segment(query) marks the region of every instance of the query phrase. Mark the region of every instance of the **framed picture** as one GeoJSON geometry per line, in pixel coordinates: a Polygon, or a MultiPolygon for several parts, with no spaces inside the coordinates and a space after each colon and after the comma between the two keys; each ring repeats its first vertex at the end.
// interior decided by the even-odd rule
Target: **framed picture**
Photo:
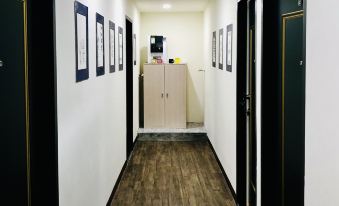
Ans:
{"type": "Polygon", "coordinates": [[[214,31],[212,37],[212,67],[216,67],[216,31],[214,31]]]}
{"type": "Polygon", "coordinates": [[[88,7],[76,1],[74,3],[75,25],[75,37],[76,59],[76,82],[84,81],[85,80],[89,78],[89,56],[88,27],[88,7]]]}
{"type": "Polygon", "coordinates": [[[122,71],[123,69],[123,28],[119,27],[118,32],[118,53],[119,67],[119,71],[122,71]]]}
{"type": "Polygon", "coordinates": [[[109,67],[110,73],[116,72],[115,71],[115,24],[111,21],[109,21],[109,67]]]}
{"type": "Polygon", "coordinates": [[[104,17],[97,13],[96,14],[96,75],[99,76],[104,75],[105,73],[105,57],[104,38],[104,17]]]}
{"type": "Polygon", "coordinates": [[[232,54],[233,38],[233,25],[231,24],[227,26],[227,33],[226,50],[226,71],[232,72],[232,54]]]}
{"type": "Polygon", "coordinates": [[[220,29],[219,32],[219,69],[221,69],[222,71],[223,67],[223,29],[220,29]]]}
{"type": "Polygon", "coordinates": [[[133,53],[134,65],[136,65],[136,59],[137,61],[136,56],[136,34],[134,34],[133,37],[133,53]]]}

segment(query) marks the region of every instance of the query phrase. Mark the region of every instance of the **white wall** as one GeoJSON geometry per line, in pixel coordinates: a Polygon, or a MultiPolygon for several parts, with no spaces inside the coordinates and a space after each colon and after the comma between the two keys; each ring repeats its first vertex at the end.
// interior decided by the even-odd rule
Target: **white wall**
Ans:
{"type": "MultiPolygon", "coordinates": [[[[125,27],[125,14],[134,20],[134,31],[139,37],[139,14],[132,4],[124,0],[81,0],[80,2],[89,7],[89,79],[79,83],[75,83],[75,45],[74,0],[56,0],[55,4],[56,26],[57,83],[58,112],[59,182],[59,198],[61,206],[80,206],[106,205],[114,185],[126,158],[126,128],[125,75],[126,67],[122,72],[116,68],[116,73],[109,73],[108,52],[108,20],[115,22],[117,31],[118,26],[125,27]],[[106,72],[104,76],[96,77],[95,22],[95,15],[96,11],[105,17],[105,42],[106,72]]],[[[136,66],[134,72],[135,85],[134,89],[135,109],[135,122],[138,122],[138,99],[137,94],[138,88],[137,79],[140,66],[136,66]]],[[[134,124],[134,135],[135,137],[138,124],[134,124]]]]}
{"type": "Polygon", "coordinates": [[[168,53],[168,58],[180,57],[184,63],[188,64],[187,95],[187,118],[188,122],[204,122],[204,72],[197,71],[204,68],[203,55],[205,53],[203,50],[203,12],[173,12],[175,13],[167,12],[165,13],[142,13],[141,16],[141,55],[141,62],[143,63],[147,62],[147,52],[148,40],[150,35],[162,35],[167,37],[168,53]]]}
{"type": "MultiPolygon", "coordinates": [[[[236,71],[236,58],[237,26],[236,22],[237,16],[237,0],[211,0],[204,14],[204,62],[206,70],[205,81],[205,91],[206,95],[205,100],[205,126],[212,143],[221,162],[227,174],[234,189],[236,189],[236,71]],[[217,64],[219,54],[218,50],[219,40],[218,36],[219,29],[224,28],[224,34],[226,33],[226,26],[233,23],[233,56],[232,60],[233,64],[232,73],[226,71],[226,64],[223,69],[213,68],[211,64],[212,60],[212,32],[217,30],[217,64]]],[[[224,35],[224,63],[226,58],[226,36],[224,35]]]]}
{"type": "Polygon", "coordinates": [[[306,157],[305,180],[305,206],[317,206],[322,205],[331,206],[335,206],[339,205],[339,200],[338,196],[339,188],[339,159],[339,132],[338,128],[339,106],[339,83],[338,79],[339,75],[338,56],[339,38],[339,28],[338,24],[339,14],[338,10],[339,6],[339,1],[335,0],[320,1],[316,0],[307,0],[307,30],[306,34],[307,38],[306,75],[306,157]]]}

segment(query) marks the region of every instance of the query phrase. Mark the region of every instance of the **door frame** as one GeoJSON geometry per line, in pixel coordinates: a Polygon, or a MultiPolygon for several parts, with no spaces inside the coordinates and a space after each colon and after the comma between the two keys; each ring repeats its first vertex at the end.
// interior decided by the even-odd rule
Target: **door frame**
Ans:
{"type": "Polygon", "coordinates": [[[248,52],[247,47],[248,35],[247,37],[248,29],[248,4],[247,0],[242,0],[238,2],[237,35],[237,81],[236,79],[237,84],[236,88],[237,92],[237,110],[236,147],[237,150],[236,155],[236,189],[237,201],[240,206],[246,206],[247,194],[247,131],[246,103],[247,85],[247,74],[248,58],[247,54],[248,52]]]}
{"type": "Polygon", "coordinates": [[[247,187],[249,206],[257,206],[257,189],[258,191],[257,175],[258,157],[257,152],[258,148],[257,131],[257,106],[256,108],[257,102],[257,70],[256,55],[257,51],[256,34],[257,29],[256,20],[256,0],[250,0],[248,4],[248,96],[249,100],[248,105],[249,112],[248,120],[247,125],[248,123],[248,163],[247,167],[248,175],[248,180],[247,187]]]}
{"type": "Polygon", "coordinates": [[[28,142],[30,166],[30,204],[35,205],[42,205],[49,201],[49,205],[55,206],[59,205],[58,161],[57,99],[57,73],[56,68],[55,11],[54,1],[48,1],[44,3],[44,9],[41,11],[41,3],[34,1],[26,0],[27,8],[27,44],[28,88],[29,124],[29,138],[28,142]],[[41,32],[41,25],[44,25],[44,32],[41,32]]]}
{"type": "Polygon", "coordinates": [[[134,140],[133,133],[133,106],[134,108],[133,99],[133,92],[134,94],[133,85],[133,72],[134,68],[133,51],[133,20],[129,17],[126,14],[125,19],[125,40],[126,44],[125,48],[126,54],[126,151],[127,159],[128,159],[133,149],[134,140]]]}

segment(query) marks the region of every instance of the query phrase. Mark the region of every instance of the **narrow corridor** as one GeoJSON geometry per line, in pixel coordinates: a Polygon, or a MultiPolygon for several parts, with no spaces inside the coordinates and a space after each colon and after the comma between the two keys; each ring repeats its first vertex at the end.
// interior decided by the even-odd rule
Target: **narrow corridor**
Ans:
{"type": "Polygon", "coordinates": [[[223,176],[209,144],[206,136],[199,136],[189,137],[189,135],[173,137],[173,135],[163,134],[162,137],[156,136],[163,141],[148,141],[153,138],[147,137],[139,138],[136,144],[131,158],[128,163],[112,202],[111,206],[120,205],[183,205],[209,205],[236,206],[231,193],[223,176]],[[164,141],[166,139],[171,140],[175,139],[180,141],[164,141]],[[192,140],[190,141],[183,141],[181,140],[192,140]]]}

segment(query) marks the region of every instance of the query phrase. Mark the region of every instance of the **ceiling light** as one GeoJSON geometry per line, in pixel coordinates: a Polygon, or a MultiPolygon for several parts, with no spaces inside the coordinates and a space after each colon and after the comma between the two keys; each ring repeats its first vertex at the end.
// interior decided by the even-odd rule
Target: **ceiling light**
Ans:
{"type": "Polygon", "coordinates": [[[163,8],[165,9],[169,9],[173,6],[170,4],[163,4],[163,8]]]}

